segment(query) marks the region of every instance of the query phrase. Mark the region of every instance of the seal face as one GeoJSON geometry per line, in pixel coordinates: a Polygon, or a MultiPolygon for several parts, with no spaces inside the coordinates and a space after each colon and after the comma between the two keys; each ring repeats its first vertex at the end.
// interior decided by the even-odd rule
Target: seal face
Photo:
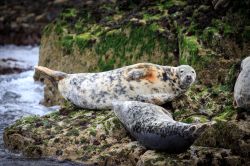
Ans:
{"type": "Polygon", "coordinates": [[[180,80],[180,86],[183,88],[188,88],[190,85],[191,84],[195,81],[196,77],[196,73],[195,71],[191,66],[187,65],[182,65],[178,67],[177,68],[177,72],[179,76],[180,80]]]}
{"type": "Polygon", "coordinates": [[[61,72],[55,71],[42,67],[36,67],[36,69],[46,73],[52,77],[55,76],[58,80],[58,89],[62,96],[76,105],[83,108],[94,109],[110,109],[112,105],[112,101],[116,100],[125,101],[129,100],[134,101],[140,101],[160,105],[172,100],[186,91],[194,81],[196,77],[194,69],[186,64],[178,67],[164,66],[148,63],[140,63],[105,72],[95,73],[89,73],[67,74],[61,72]]]}
{"type": "Polygon", "coordinates": [[[148,103],[144,103],[136,101],[113,101],[113,110],[118,118],[123,124],[133,137],[137,139],[143,145],[150,149],[159,150],[163,150],[170,153],[179,153],[183,152],[188,149],[199,135],[205,130],[208,125],[206,124],[187,124],[175,121],[173,119],[170,113],[162,107],[158,106],[148,103]]]}
{"type": "Polygon", "coordinates": [[[236,83],[234,89],[234,99],[237,107],[243,108],[249,111],[250,111],[250,57],[248,57],[244,59],[241,64],[241,71],[236,81],[236,83]]]}

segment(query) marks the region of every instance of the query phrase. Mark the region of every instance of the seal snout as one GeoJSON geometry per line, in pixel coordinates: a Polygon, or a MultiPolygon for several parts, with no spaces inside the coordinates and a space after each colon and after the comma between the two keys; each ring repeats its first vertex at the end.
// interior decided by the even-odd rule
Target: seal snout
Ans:
{"type": "Polygon", "coordinates": [[[186,78],[187,82],[191,82],[189,83],[193,82],[193,78],[192,75],[188,74],[187,76],[186,74],[186,78]]]}
{"type": "Polygon", "coordinates": [[[188,85],[192,84],[195,80],[193,76],[191,74],[187,74],[189,75],[186,75],[185,80],[186,84],[188,85]]]}

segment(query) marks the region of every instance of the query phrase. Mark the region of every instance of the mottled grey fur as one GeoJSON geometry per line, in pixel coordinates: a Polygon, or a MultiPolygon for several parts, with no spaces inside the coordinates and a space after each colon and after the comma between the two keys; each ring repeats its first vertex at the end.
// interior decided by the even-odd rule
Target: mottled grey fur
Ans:
{"type": "Polygon", "coordinates": [[[237,79],[234,89],[234,99],[237,107],[243,108],[250,111],[250,57],[248,57],[244,59],[241,64],[241,71],[237,79]]]}
{"type": "Polygon", "coordinates": [[[179,153],[184,151],[188,149],[199,135],[205,130],[208,125],[206,124],[188,124],[180,122],[174,121],[170,113],[162,107],[147,103],[144,103],[136,101],[113,101],[113,110],[115,114],[123,124],[133,137],[134,137],[145,146],[150,149],[159,150],[163,150],[172,153],[179,153]]]}
{"type": "Polygon", "coordinates": [[[152,103],[159,105],[172,100],[186,91],[195,80],[196,74],[193,68],[187,65],[177,66],[179,67],[164,66],[148,63],[141,63],[105,72],[95,73],[89,73],[67,74],[55,71],[42,67],[35,67],[40,71],[44,72],[53,77],[53,73],[57,74],[59,91],[63,97],[78,106],[83,108],[94,109],[110,109],[112,105],[112,101],[118,100],[123,101],[131,100],[152,103]]]}

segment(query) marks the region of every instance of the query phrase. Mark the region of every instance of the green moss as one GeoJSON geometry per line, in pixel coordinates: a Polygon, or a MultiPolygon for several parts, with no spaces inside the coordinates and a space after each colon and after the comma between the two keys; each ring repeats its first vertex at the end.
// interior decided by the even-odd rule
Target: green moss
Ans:
{"type": "Polygon", "coordinates": [[[84,33],[86,34],[77,35],[75,39],[75,42],[78,47],[79,48],[81,52],[87,47],[89,46],[89,42],[91,38],[92,37],[90,33],[84,33]]]}
{"type": "Polygon", "coordinates": [[[124,46],[125,43],[126,45],[127,39],[127,38],[125,34],[123,33],[107,33],[107,35],[105,36],[103,36],[102,41],[97,45],[95,51],[96,49],[97,54],[101,54],[102,55],[106,53],[109,49],[113,49],[116,53],[121,50],[122,46],[124,46]]]}
{"type": "Polygon", "coordinates": [[[175,5],[180,6],[182,6],[186,4],[186,1],[180,0],[166,0],[168,1],[164,1],[163,5],[165,9],[167,9],[175,5]]]}
{"type": "Polygon", "coordinates": [[[152,23],[149,27],[151,31],[156,32],[161,30],[162,29],[159,24],[155,23],[152,23]]]}
{"type": "Polygon", "coordinates": [[[226,87],[227,85],[226,89],[229,91],[233,91],[234,87],[234,85],[236,81],[238,75],[237,64],[233,64],[230,69],[226,78],[226,87]]]}
{"type": "Polygon", "coordinates": [[[66,136],[79,136],[79,130],[74,128],[74,129],[69,130],[66,134],[66,136]]]}
{"type": "Polygon", "coordinates": [[[89,130],[89,134],[93,136],[96,136],[96,130],[94,128],[90,128],[89,130]]]}
{"type": "Polygon", "coordinates": [[[147,21],[160,20],[161,16],[162,17],[164,16],[161,14],[152,15],[147,13],[144,13],[143,16],[143,20],[147,21]]]}
{"type": "Polygon", "coordinates": [[[76,34],[80,34],[85,32],[86,30],[86,26],[85,28],[83,19],[79,19],[79,21],[78,19],[74,26],[74,31],[75,29],[76,34]]]}
{"type": "Polygon", "coordinates": [[[193,117],[189,117],[183,120],[182,121],[182,122],[187,123],[193,123],[194,122],[194,118],[193,117]]]}
{"type": "Polygon", "coordinates": [[[86,148],[85,146],[83,150],[89,153],[96,151],[96,146],[94,145],[87,145],[86,148]]]}
{"type": "Polygon", "coordinates": [[[169,1],[165,1],[164,6],[165,8],[169,8],[173,6],[174,5],[176,4],[174,2],[176,1],[172,0],[167,0],[169,1]]]}
{"type": "Polygon", "coordinates": [[[77,10],[74,8],[69,8],[71,9],[67,9],[62,12],[61,15],[63,18],[70,18],[78,16],[77,15],[77,10]]]}
{"type": "Polygon", "coordinates": [[[214,35],[219,33],[217,28],[213,27],[208,27],[204,29],[202,36],[203,41],[210,42],[214,41],[213,40],[214,35]]]}
{"type": "Polygon", "coordinates": [[[222,20],[218,19],[213,19],[212,21],[212,25],[214,25],[217,29],[221,30],[223,34],[225,37],[229,37],[236,32],[235,31],[235,30],[233,26],[229,24],[231,24],[232,23],[223,22],[222,20]]]}
{"type": "Polygon", "coordinates": [[[64,31],[64,30],[61,24],[60,23],[56,23],[54,27],[54,30],[56,34],[61,35],[64,31]]]}
{"type": "Polygon", "coordinates": [[[46,25],[42,31],[42,34],[46,36],[48,36],[53,30],[55,26],[53,25],[55,24],[50,24],[46,25]]]}
{"type": "Polygon", "coordinates": [[[71,35],[65,35],[67,36],[63,36],[62,38],[59,42],[62,46],[63,50],[67,52],[67,53],[71,53],[73,50],[74,37],[71,35]]]}
{"type": "Polygon", "coordinates": [[[199,34],[199,31],[198,24],[193,21],[192,21],[190,26],[188,27],[187,31],[188,33],[196,35],[198,32],[199,34]]]}
{"type": "Polygon", "coordinates": [[[219,114],[219,115],[214,118],[213,119],[217,121],[226,121],[230,120],[230,119],[236,112],[233,108],[232,106],[226,106],[223,111],[223,112],[219,114]]]}
{"type": "Polygon", "coordinates": [[[59,117],[60,116],[59,111],[55,111],[49,114],[50,118],[55,119],[53,120],[57,120],[59,117]]]}
{"type": "Polygon", "coordinates": [[[198,116],[199,120],[201,123],[205,123],[209,121],[207,117],[205,116],[198,116]]]}
{"type": "Polygon", "coordinates": [[[184,110],[177,111],[173,113],[173,117],[175,118],[181,115],[186,113],[188,111],[186,110],[182,109],[184,110]]]}
{"type": "Polygon", "coordinates": [[[30,124],[35,122],[41,119],[40,118],[40,117],[36,115],[32,115],[34,116],[29,116],[25,117],[21,120],[22,122],[22,123],[26,124],[30,124]]]}
{"type": "Polygon", "coordinates": [[[107,33],[107,35],[103,36],[100,41],[95,47],[96,53],[100,56],[98,62],[101,71],[109,70],[114,68],[114,64],[116,63],[115,59],[120,59],[121,64],[117,64],[120,65],[118,66],[131,64],[131,60],[127,58],[126,59],[126,54],[132,55],[135,59],[137,59],[145,53],[150,55],[153,51],[155,47],[155,32],[150,29],[151,28],[155,26],[153,24],[152,27],[137,27],[132,30],[131,31],[130,26],[126,27],[125,27],[120,31],[113,31],[116,33],[107,33]],[[107,58],[109,57],[104,58],[103,56],[108,56],[105,54],[109,51],[111,51],[113,56],[112,58],[107,58]],[[130,32],[128,37],[126,32],[130,32]]]}
{"type": "Polygon", "coordinates": [[[196,122],[197,119],[199,123],[204,123],[209,121],[206,116],[192,116],[190,117],[189,117],[185,119],[182,120],[182,122],[191,124],[192,123],[196,122]]]}
{"type": "MultiPolygon", "coordinates": [[[[72,9],[68,9],[63,12],[61,17],[55,21],[53,29],[54,32],[59,35],[58,43],[65,52],[64,55],[68,55],[73,54],[73,49],[77,46],[82,54],[86,48],[92,47],[95,51],[98,56],[97,60],[98,62],[97,69],[93,69],[96,71],[105,71],[113,69],[114,67],[128,65],[132,64],[136,60],[140,59],[140,57],[148,55],[148,59],[150,62],[151,58],[150,56],[156,48],[156,46],[160,46],[160,51],[163,53],[167,53],[170,49],[174,49],[174,44],[168,42],[165,37],[159,36],[159,33],[166,31],[158,24],[153,22],[149,25],[140,27],[141,26],[135,26],[130,23],[125,24],[118,28],[118,29],[98,24],[89,12],[80,10],[78,11],[72,9]],[[74,22],[74,24],[70,23],[74,22]]],[[[164,16],[164,14],[157,14],[155,15],[145,14],[144,17],[153,21],[157,20],[164,16]]],[[[167,56],[159,59],[159,64],[165,64],[172,61],[172,59],[168,59],[167,56]]],[[[112,14],[110,17],[112,23],[116,21],[112,14]]],[[[115,14],[118,15],[123,15],[121,11],[115,14]]],[[[157,5],[163,7],[162,3],[157,3],[157,5]]],[[[107,9],[104,7],[105,11],[110,9],[107,9]]]]}
{"type": "Polygon", "coordinates": [[[53,125],[49,122],[51,121],[45,120],[42,121],[44,127],[47,128],[51,128],[52,126],[53,125]]]}
{"type": "Polygon", "coordinates": [[[230,25],[226,24],[225,24],[224,28],[224,32],[223,32],[225,36],[231,36],[229,35],[234,34],[234,30],[233,29],[230,25]]]}
{"type": "Polygon", "coordinates": [[[179,48],[181,53],[180,58],[179,60],[180,64],[186,64],[193,65],[197,62],[199,58],[198,56],[198,52],[200,47],[196,36],[189,36],[181,35],[180,40],[180,48],[179,48]]]}

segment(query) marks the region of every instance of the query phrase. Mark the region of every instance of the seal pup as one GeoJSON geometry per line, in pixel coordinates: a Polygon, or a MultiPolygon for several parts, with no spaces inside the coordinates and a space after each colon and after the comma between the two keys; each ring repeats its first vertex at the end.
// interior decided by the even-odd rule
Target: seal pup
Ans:
{"type": "Polygon", "coordinates": [[[244,59],[241,64],[241,71],[236,81],[234,89],[234,100],[236,107],[242,108],[247,110],[250,111],[250,57],[248,57],[244,59]]]}
{"type": "Polygon", "coordinates": [[[124,101],[129,100],[146,102],[161,105],[168,101],[171,101],[185,92],[196,79],[196,75],[195,71],[191,66],[185,65],[177,66],[179,67],[164,66],[148,63],[140,63],[128,66],[109,71],[97,73],[89,73],[67,74],[59,71],[55,71],[41,66],[34,67],[39,71],[45,73],[51,81],[58,85],[59,91],[64,98],[70,101],[78,107],[90,109],[110,109],[112,106],[112,101],[117,100],[124,101]]]}
{"type": "Polygon", "coordinates": [[[155,150],[163,150],[170,153],[180,153],[186,151],[201,134],[209,125],[207,124],[188,124],[180,122],[173,120],[172,115],[168,111],[161,107],[153,104],[140,102],[136,101],[113,101],[113,110],[115,114],[132,136],[138,140],[141,144],[150,149],[155,150]]]}

